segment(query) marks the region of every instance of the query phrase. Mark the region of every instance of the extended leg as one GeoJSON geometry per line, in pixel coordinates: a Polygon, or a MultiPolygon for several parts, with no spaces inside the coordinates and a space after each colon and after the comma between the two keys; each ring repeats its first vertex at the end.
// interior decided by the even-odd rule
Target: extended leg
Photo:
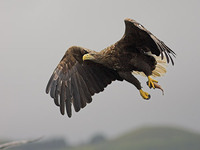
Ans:
{"type": "Polygon", "coordinates": [[[152,72],[155,68],[156,63],[157,63],[154,57],[153,56],[146,55],[142,55],[138,56],[139,57],[133,59],[132,62],[133,66],[134,66],[139,69],[139,71],[145,72],[144,73],[148,78],[148,85],[151,89],[151,87],[155,88],[154,82],[158,83],[159,82],[155,80],[150,77],[152,74],[152,72]],[[140,60],[142,59],[143,61],[140,60]]]}
{"type": "Polygon", "coordinates": [[[125,80],[131,83],[139,90],[140,94],[143,98],[147,100],[150,99],[150,95],[146,92],[143,91],[141,85],[141,84],[136,77],[133,76],[131,72],[118,72],[121,77],[125,80]]]}

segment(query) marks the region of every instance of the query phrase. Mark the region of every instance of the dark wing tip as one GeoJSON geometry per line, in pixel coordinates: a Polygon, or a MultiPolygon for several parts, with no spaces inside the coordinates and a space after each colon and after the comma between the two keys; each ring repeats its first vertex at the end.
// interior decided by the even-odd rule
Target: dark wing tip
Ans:
{"type": "Polygon", "coordinates": [[[66,111],[69,118],[73,117],[72,116],[71,106],[71,102],[69,101],[67,101],[66,104],[66,111]]]}
{"type": "Polygon", "coordinates": [[[67,113],[67,115],[70,119],[72,116],[72,114],[67,113]]]}
{"type": "Polygon", "coordinates": [[[50,90],[54,76],[54,73],[53,73],[50,78],[47,85],[45,90],[46,94],[48,94],[50,90]]]}
{"type": "Polygon", "coordinates": [[[161,57],[162,60],[164,58],[164,54],[167,60],[167,63],[171,62],[173,66],[174,64],[174,62],[171,56],[171,54],[174,58],[176,55],[177,54],[166,45],[165,44],[165,43],[157,38],[152,34],[150,36],[156,45],[157,48],[159,53],[160,53],[161,57]]]}
{"type": "Polygon", "coordinates": [[[172,63],[172,65],[174,65],[174,60],[172,59],[172,56],[176,58],[176,53],[172,50],[167,45],[165,45],[165,43],[163,42],[162,41],[160,42],[161,44],[160,44],[162,48],[162,50],[165,54],[166,55],[167,61],[169,63],[170,62],[172,63]],[[173,55],[171,56],[171,55],[173,55]]]}

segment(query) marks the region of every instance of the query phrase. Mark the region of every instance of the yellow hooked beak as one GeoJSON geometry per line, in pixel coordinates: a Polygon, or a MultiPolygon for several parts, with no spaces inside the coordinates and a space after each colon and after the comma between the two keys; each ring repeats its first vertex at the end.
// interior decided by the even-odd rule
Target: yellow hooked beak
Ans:
{"type": "Polygon", "coordinates": [[[86,54],[84,55],[83,55],[82,59],[83,61],[88,60],[94,60],[96,58],[90,54],[86,54]]]}

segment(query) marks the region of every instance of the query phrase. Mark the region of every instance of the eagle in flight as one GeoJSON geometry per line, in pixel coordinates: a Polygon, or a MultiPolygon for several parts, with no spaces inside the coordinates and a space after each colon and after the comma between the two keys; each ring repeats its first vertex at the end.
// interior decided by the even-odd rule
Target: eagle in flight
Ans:
{"type": "Polygon", "coordinates": [[[76,112],[83,108],[92,101],[92,96],[96,93],[102,92],[107,85],[116,80],[121,81],[125,80],[134,85],[138,90],[143,99],[149,100],[150,96],[147,92],[143,91],[141,84],[134,74],[138,74],[146,76],[148,78],[147,85],[154,88],[158,87],[157,81],[151,78],[153,77],[162,76],[166,71],[166,64],[170,62],[174,65],[172,57],[176,55],[172,50],[143,26],[139,23],[132,19],[128,18],[124,20],[125,24],[125,32],[122,38],[114,44],[106,48],[99,52],[94,51],[83,47],[73,46],[68,49],[50,78],[46,88],[46,94],[50,92],[50,96],[54,99],[55,104],[60,107],[61,114],[64,115],[66,110],[68,117],[72,117],[72,110],[71,106],[73,105],[76,112]]]}

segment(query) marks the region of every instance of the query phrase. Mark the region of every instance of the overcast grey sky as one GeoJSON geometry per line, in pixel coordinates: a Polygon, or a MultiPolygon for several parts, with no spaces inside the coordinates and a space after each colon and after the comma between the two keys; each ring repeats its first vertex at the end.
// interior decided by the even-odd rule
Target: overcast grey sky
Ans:
{"type": "Polygon", "coordinates": [[[199,78],[200,50],[199,37],[200,17],[199,0],[169,0],[165,1],[155,0],[120,0],[116,1],[102,0],[48,0],[0,0],[0,67],[1,71],[0,80],[0,138],[34,138],[43,135],[47,137],[55,136],[64,136],[72,142],[83,141],[93,134],[100,132],[104,133],[110,137],[113,137],[122,133],[141,126],[154,125],[172,125],[184,127],[196,131],[200,132],[200,109],[199,86],[200,82],[199,78]],[[175,67],[169,66],[166,76],[158,79],[165,91],[165,95],[163,97],[161,91],[148,89],[146,85],[146,78],[140,78],[146,91],[150,93],[152,98],[148,101],[143,100],[134,86],[126,82],[115,82],[108,86],[103,92],[93,96],[93,102],[83,109],[78,113],[73,113],[71,120],[66,116],[62,116],[49,95],[45,94],[45,88],[50,76],[69,46],[76,45],[99,51],[104,48],[114,43],[122,37],[125,28],[123,19],[129,17],[138,21],[178,54],[175,60],[175,67]]]}

